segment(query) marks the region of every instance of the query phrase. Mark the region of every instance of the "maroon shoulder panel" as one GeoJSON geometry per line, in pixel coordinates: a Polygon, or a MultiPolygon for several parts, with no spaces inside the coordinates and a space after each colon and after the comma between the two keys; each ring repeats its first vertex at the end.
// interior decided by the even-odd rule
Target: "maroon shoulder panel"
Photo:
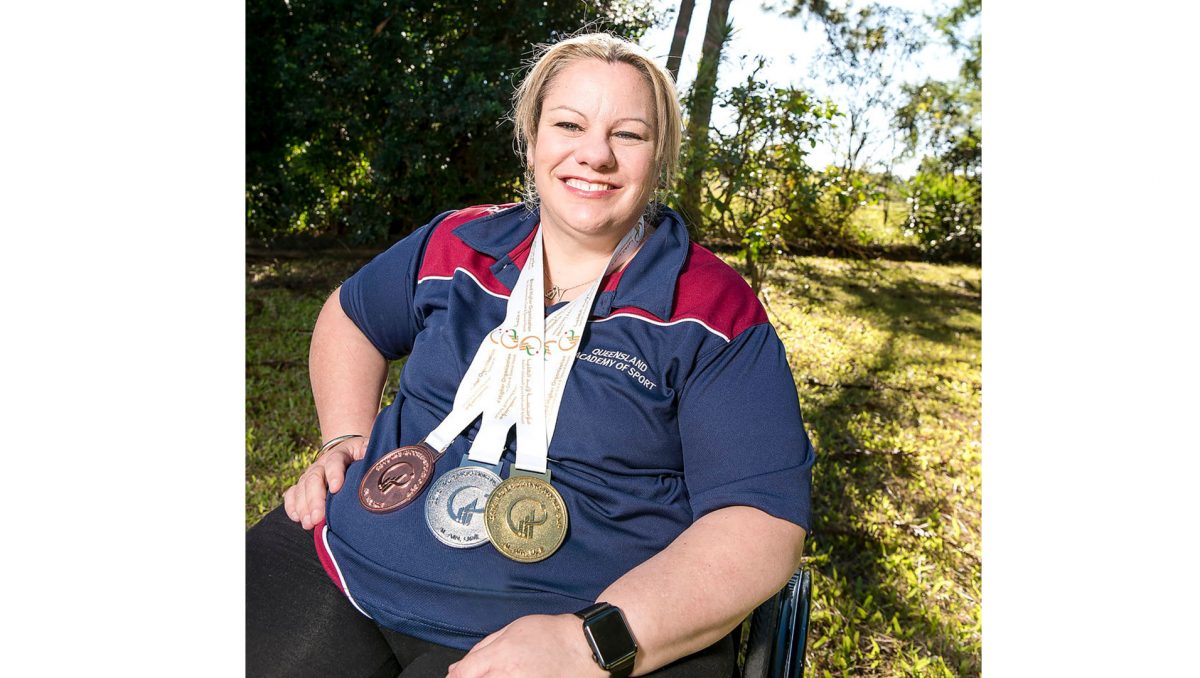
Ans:
{"type": "Polygon", "coordinates": [[[690,250],[678,280],[672,321],[687,318],[695,319],[724,334],[731,340],[749,327],[768,322],[765,310],[751,288],[737,271],[732,268],[710,251],[694,243],[690,243],[690,250]]]}
{"type": "Polygon", "coordinates": [[[453,230],[463,224],[507,208],[512,205],[480,205],[462,209],[444,218],[435,228],[428,242],[418,275],[418,282],[429,277],[451,278],[457,268],[463,268],[478,280],[488,291],[505,297],[511,292],[494,277],[490,269],[496,260],[485,254],[478,252],[454,235],[453,230]]]}

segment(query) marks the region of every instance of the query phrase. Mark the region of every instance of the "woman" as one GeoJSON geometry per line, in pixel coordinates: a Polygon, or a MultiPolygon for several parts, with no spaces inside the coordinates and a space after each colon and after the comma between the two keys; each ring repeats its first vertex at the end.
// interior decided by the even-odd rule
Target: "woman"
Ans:
{"type": "Polygon", "coordinates": [[[735,656],[727,635],[753,608],[781,588],[798,564],[808,523],[812,456],[783,348],[753,293],[736,272],[689,239],[678,214],[652,205],[655,188],[670,182],[679,151],[681,118],[671,77],[632,43],[600,33],[569,39],[545,50],[516,93],[516,138],[536,193],[525,205],[476,207],[443,214],[373,260],[332,294],[317,319],[310,356],[313,391],[326,446],[276,510],[248,533],[248,674],[480,676],[728,675],[735,656]],[[378,412],[388,361],[409,354],[395,402],[378,412]]]}

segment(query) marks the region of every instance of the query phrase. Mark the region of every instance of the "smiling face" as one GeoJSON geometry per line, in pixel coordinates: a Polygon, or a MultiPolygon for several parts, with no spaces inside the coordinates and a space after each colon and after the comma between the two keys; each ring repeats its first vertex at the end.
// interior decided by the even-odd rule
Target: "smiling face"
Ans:
{"type": "Polygon", "coordinates": [[[653,193],[656,182],[655,151],[656,125],[653,93],[641,73],[629,64],[587,59],[572,62],[556,74],[547,89],[529,156],[540,201],[543,227],[578,242],[603,243],[611,247],[637,222],[653,193]]]}

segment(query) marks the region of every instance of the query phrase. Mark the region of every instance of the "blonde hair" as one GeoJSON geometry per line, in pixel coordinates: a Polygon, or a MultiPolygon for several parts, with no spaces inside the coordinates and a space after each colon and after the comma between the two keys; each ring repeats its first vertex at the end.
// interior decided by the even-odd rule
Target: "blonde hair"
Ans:
{"type": "Polygon", "coordinates": [[[613,64],[624,63],[634,67],[643,77],[652,91],[655,111],[655,160],[660,188],[669,187],[677,168],[682,134],[682,118],[675,84],[669,73],[636,44],[606,33],[590,33],[572,37],[552,45],[542,45],[534,55],[532,67],[516,89],[512,116],[517,151],[526,167],[526,189],[532,202],[537,202],[529,170],[529,148],[536,138],[543,102],[555,76],[569,64],[586,59],[594,59],[613,64]]]}

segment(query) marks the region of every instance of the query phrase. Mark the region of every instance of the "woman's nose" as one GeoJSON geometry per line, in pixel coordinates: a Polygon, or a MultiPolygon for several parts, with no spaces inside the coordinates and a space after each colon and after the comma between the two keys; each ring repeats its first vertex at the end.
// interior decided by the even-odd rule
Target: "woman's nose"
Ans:
{"type": "Polygon", "coordinates": [[[589,131],[579,139],[579,144],[575,150],[575,160],[594,169],[603,169],[610,168],[615,164],[616,160],[611,144],[611,140],[606,131],[594,129],[589,131]]]}

